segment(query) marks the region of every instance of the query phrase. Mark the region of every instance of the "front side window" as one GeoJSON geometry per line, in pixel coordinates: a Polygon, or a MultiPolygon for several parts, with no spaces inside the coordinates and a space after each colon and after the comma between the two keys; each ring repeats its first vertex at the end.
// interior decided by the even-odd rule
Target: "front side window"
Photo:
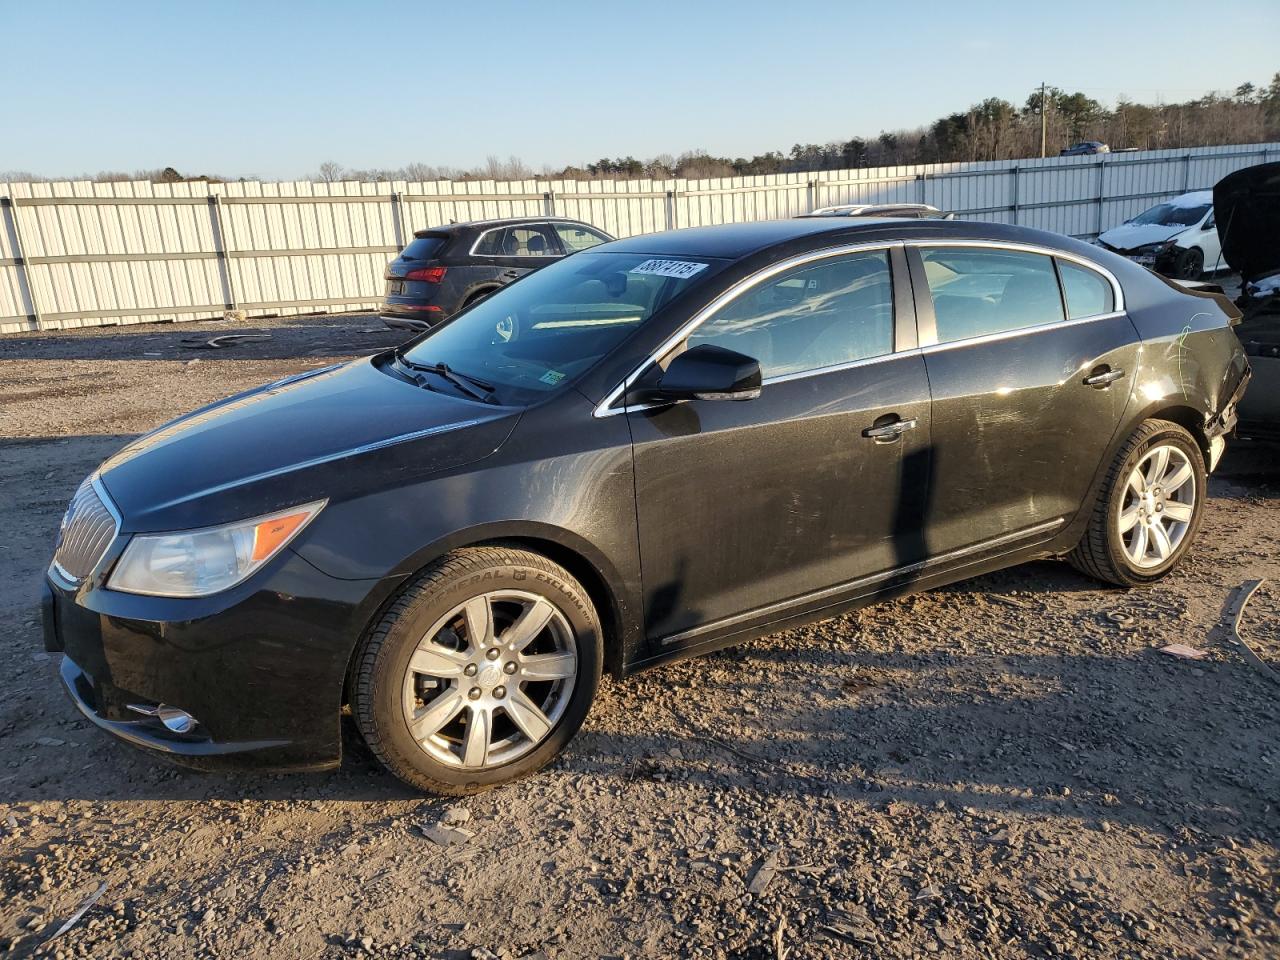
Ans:
{"type": "Polygon", "coordinates": [[[688,347],[710,343],[750,356],[760,362],[764,378],[805,372],[891,353],[893,349],[892,286],[888,253],[882,250],[825,259],[780,273],[735,299],[694,331],[687,340],[688,347]]]}
{"type": "Polygon", "coordinates": [[[1114,310],[1114,292],[1109,281],[1094,271],[1060,259],[1058,263],[1067,304],[1068,315],[1070,319],[1079,319],[1109,313],[1114,310]]]}
{"type": "Polygon", "coordinates": [[[938,342],[943,343],[1064,321],[1063,302],[1052,260],[1046,255],[995,248],[960,247],[921,247],[919,252],[923,261],[934,308],[938,342]]]}
{"type": "Polygon", "coordinates": [[[502,257],[532,257],[559,256],[559,251],[554,238],[548,226],[543,224],[532,224],[493,229],[483,234],[477,242],[473,250],[474,255],[502,257]]]}
{"type": "Polygon", "coordinates": [[[452,371],[491,383],[498,402],[518,405],[532,402],[580,375],[674,299],[718,273],[727,262],[718,260],[658,259],[650,255],[588,251],[552,263],[499,290],[437,328],[405,353],[412,363],[427,365],[445,363],[452,371]]]}
{"type": "Polygon", "coordinates": [[[575,224],[554,223],[554,228],[558,234],[567,253],[577,252],[607,242],[607,238],[600,234],[581,225],[575,224]]]}

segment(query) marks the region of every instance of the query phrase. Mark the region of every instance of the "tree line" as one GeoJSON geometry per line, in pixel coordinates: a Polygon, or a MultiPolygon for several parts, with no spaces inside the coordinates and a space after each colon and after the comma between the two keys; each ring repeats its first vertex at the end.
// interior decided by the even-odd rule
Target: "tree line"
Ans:
{"type": "MultiPolygon", "coordinates": [[[[789,151],[774,150],[748,157],[717,156],[704,149],[691,149],[678,155],[662,154],[643,160],[631,156],[599,159],[585,164],[535,170],[518,157],[489,157],[483,165],[465,169],[414,162],[398,168],[349,168],[330,160],[303,179],[326,181],[390,181],[566,179],[690,179],[948,162],[1005,160],[1040,156],[1042,123],[1047,156],[1082,140],[1098,140],[1117,150],[1151,150],[1280,140],[1280,74],[1276,73],[1266,86],[1244,83],[1231,93],[1214,92],[1180,103],[1143,104],[1123,97],[1111,109],[1081,92],[1070,93],[1055,87],[1034,90],[1020,106],[995,96],[917,128],[882,132],[876,137],[793,145],[789,151]]],[[[133,173],[103,172],[82,178],[102,182],[143,179],[155,182],[222,182],[230,178],[205,174],[185,175],[170,167],[133,173]]],[[[24,171],[0,172],[0,181],[36,181],[52,179],[24,171]]]]}

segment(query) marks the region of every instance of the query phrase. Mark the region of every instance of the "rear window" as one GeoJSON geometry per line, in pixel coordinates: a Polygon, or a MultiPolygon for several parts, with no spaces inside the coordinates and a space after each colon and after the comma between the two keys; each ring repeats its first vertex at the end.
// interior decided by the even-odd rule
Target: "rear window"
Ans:
{"type": "Polygon", "coordinates": [[[529,224],[492,229],[483,234],[474,245],[472,253],[477,256],[512,257],[536,257],[559,256],[559,251],[549,226],[545,224],[529,224]]]}
{"type": "Polygon", "coordinates": [[[439,250],[444,246],[446,237],[440,236],[426,236],[424,237],[415,237],[403,250],[400,255],[403,260],[429,260],[436,256],[439,250]]]}

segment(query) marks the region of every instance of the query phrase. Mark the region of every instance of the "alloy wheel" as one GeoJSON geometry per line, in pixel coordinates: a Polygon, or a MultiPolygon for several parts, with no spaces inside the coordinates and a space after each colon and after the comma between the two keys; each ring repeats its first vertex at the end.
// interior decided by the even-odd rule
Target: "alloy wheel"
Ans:
{"type": "Polygon", "coordinates": [[[1118,515],[1118,530],[1125,554],[1130,562],[1140,569],[1153,569],[1169,561],[1185,539],[1195,513],[1197,495],[1195,473],[1188,455],[1176,445],[1164,444],[1149,449],[1129,474],[1118,515]]]}
{"type": "Polygon", "coordinates": [[[566,617],[545,597],[518,591],[497,591],[476,596],[455,607],[423,636],[410,658],[403,683],[402,712],[412,737],[431,757],[452,767],[480,770],[508,763],[530,752],[552,732],[570,702],[578,669],[575,637],[566,617]]]}

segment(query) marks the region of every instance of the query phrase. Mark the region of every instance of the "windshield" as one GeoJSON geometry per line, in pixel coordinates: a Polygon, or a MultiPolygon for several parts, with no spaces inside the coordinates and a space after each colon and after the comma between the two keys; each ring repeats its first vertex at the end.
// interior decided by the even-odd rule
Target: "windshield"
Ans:
{"type": "Polygon", "coordinates": [[[719,271],[727,262],[707,259],[663,258],[647,254],[583,252],[553,263],[494,293],[435,330],[404,353],[410,363],[428,365],[444,363],[451,371],[492,384],[497,402],[517,405],[531,403],[581,374],[666,304],[719,271]]]}
{"type": "Polygon", "coordinates": [[[1198,223],[1210,209],[1211,204],[1207,203],[1184,206],[1164,202],[1135,217],[1132,222],[1138,224],[1151,224],[1165,226],[1190,226],[1198,223]]]}

